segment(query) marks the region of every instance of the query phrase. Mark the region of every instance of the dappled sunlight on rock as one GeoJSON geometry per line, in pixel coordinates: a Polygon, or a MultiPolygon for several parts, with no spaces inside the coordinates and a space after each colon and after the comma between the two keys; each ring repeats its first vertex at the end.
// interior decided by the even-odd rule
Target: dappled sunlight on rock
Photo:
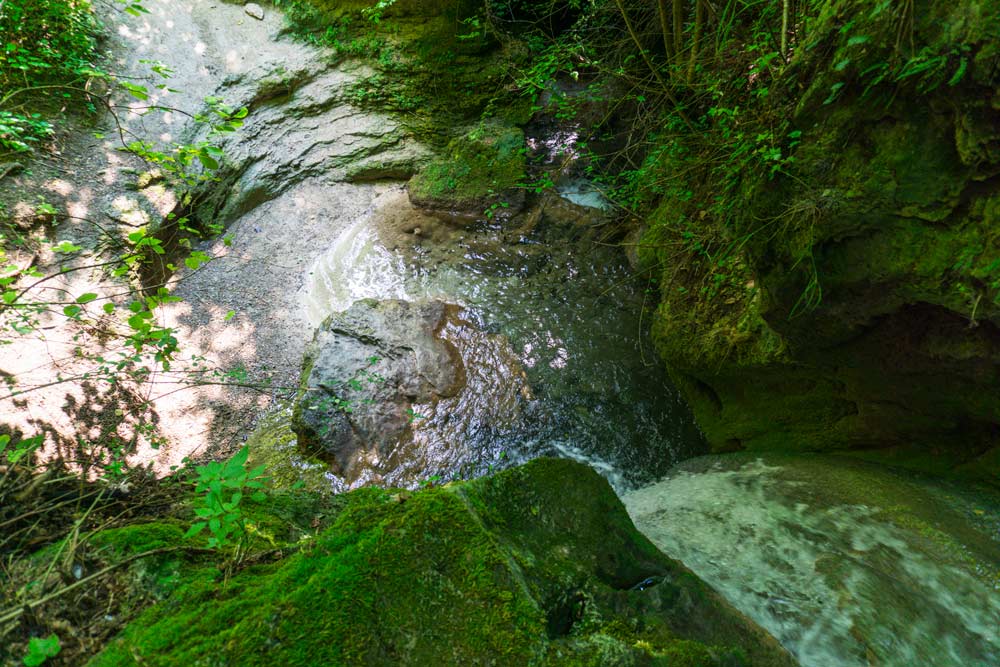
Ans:
{"type": "Polygon", "coordinates": [[[73,184],[63,179],[53,179],[43,184],[44,188],[65,197],[70,195],[74,188],[73,184]]]}

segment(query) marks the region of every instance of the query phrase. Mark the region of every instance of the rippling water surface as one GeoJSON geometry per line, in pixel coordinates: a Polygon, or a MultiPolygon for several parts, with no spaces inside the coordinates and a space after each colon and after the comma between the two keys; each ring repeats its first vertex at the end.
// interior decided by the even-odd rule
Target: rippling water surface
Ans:
{"type": "Polygon", "coordinates": [[[474,338],[467,328],[450,327],[444,333],[462,352],[472,390],[458,399],[416,410],[427,419],[416,430],[422,474],[446,478],[475,476],[544,454],[581,458],[603,471],[619,489],[660,477],[675,462],[699,452],[703,444],[687,409],[671,385],[644,331],[642,309],[650,297],[635,277],[621,248],[605,239],[599,210],[580,206],[563,210],[559,219],[532,213],[508,222],[447,223],[428,218],[411,209],[402,192],[345,231],[312,268],[303,299],[315,326],[328,315],[362,298],[438,299],[463,306],[462,318],[491,338],[474,338]]]}
{"type": "Polygon", "coordinates": [[[805,458],[708,457],[684,463],[659,483],[625,493],[623,499],[638,528],[668,555],[679,559],[788,647],[806,667],[994,667],[1000,664],[1000,505],[993,494],[895,473],[846,459],[816,455],[805,458]]]}

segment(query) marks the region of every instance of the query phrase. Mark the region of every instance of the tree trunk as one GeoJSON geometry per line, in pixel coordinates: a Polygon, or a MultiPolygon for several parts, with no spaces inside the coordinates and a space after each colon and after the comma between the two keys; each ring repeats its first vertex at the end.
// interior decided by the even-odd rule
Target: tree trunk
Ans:
{"type": "MultiPolygon", "coordinates": [[[[700,42],[703,30],[703,25],[705,21],[705,0],[696,0],[695,21],[687,74],[687,80],[690,84],[693,80],[699,52],[700,42]]],[[[790,0],[783,0],[787,3],[790,0]]]]}
{"type": "Polygon", "coordinates": [[[683,38],[683,0],[673,0],[673,8],[672,12],[673,18],[673,30],[674,52],[679,55],[682,51],[683,47],[682,36],[683,38]]]}
{"type": "Polygon", "coordinates": [[[671,19],[670,12],[667,5],[667,0],[658,0],[658,10],[661,27],[662,38],[668,63],[674,60],[675,51],[671,27],[671,19]]]}
{"type": "Polygon", "coordinates": [[[789,26],[790,4],[791,0],[783,0],[781,37],[780,50],[782,59],[787,63],[788,59],[788,40],[789,26]]]}

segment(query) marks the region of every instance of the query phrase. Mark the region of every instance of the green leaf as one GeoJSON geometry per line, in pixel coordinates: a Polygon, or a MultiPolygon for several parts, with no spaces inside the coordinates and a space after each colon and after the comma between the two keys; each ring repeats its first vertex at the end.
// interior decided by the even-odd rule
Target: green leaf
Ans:
{"type": "Polygon", "coordinates": [[[20,441],[7,455],[8,462],[12,465],[16,465],[19,461],[39,447],[44,442],[44,435],[37,435],[20,441]]]}
{"type": "Polygon", "coordinates": [[[839,82],[834,84],[830,87],[830,91],[829,95],[823,103],[825,105],[832,103],[837,97],[840,90],[844,87],[845,83],[843,82],[839,82]]]}
{"type": "Polygon", "coordinates": [[[56,656],[61,650],[61,645],[58,635],[52,634],[45,638],[34,637],[29,640],[27,655],[23,659],[23,663],[28,667],[36,667],[44,663],[48,658],[56,656]]]}
{"type": "Polygon", "coordinates": [[[145,87],[127,82],[121,82],[122,87],[126,89],[132,96],[142,101],[145,101],[149,99],[148,91],[145,87]]]}
{"type": "Polygon", "coordinates": [[[205,152],[198,153],[198,158],[202,165],[208,169],[213,170],[219,169],[219,162],[205,152]]]}
{"type": "Polygon", "coordinates": [[[959,83],[962,79],[966,71],[968,64],[967,58],[963,57],[960,62],[958,67],[953,75],[949,80],[947,84],[949,86],[953,86],[959,83]]]}
{"type": "Polygon", "coordinates": [[[70,305],[63,308],[63,312],[67,317],[76,319],[82,311],[80,307],[76,305],[70,305]]]}
{"type": "Polygon", "coordinates": [[[244,445],[232,458],[230,461],[231,464],[238,465],[241,469],[248,459],[249,454],[249,450],[248,446],[244,445]]]}
{"type": "Polygon", "coordinates": [[[200,251],[194,251],[189,257],[184,260],[185,265],[192,270],[196,270],[203,264],[209,261],[211,257],[205,253],[200,251]]]}
{"type": "Polygon", "coordinates": [[[98,294],[94,293],[85,293],[76,298],[76,302],[79,304],[86,304],[92,302],[98,298],[98,294]]]}
{"type": "Polygon", "coordinates": [[[224,321],[230,321],[235,315],[236,314],[234,310],[229,310],[224,317],[224,321]]]}
{"type": "Polygon", "coordinates": [[[139,313],[134,315],[128,319],[128,324],[132,329],[137,330],[141,330],[145,328],[146,322],[145,323],[146,318],[143,316],[148,313],[139,313]]]}
{"type": "Polygon", "coordinates": [[[110,303],[105,303],[102,307],[105,313],[109,314],[113,313],[115,309],[115,305],[114,304],[109,302],[110,303]]]}
{"type": "Polygon", "coordinates": [[[207,526],[207,522],[196,522],[187,530],[182,539],[189,539],[199,534],[207,526]]]}
{"type": "Polygon", "coordinates": [[[3,292],[2,299],[5,304],[10,304],[14,302],[17,297],[17,292],[10,290],[3,292]]]}
{"type": "Polygon", "coordinates": [[[74,244],[68,241],[62,241],[51,249],[57,253],[61,253],[65,254],[69,253],[76,252],[82,249],[81,247],[74,244]]]}

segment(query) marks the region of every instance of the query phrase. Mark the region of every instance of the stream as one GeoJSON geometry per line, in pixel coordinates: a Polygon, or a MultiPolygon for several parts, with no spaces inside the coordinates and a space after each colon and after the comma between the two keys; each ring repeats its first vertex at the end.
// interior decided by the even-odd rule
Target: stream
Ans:
{"type": "Polygon", "coordinates": [[[989,667],[1000,664],[1000,505],[994,492],[888,470],[847,458],[820,455],[759,457],[744,454],[695,458],[676,467],[665,479],[621,496],[635,523],[663,552],[680,560],[783,643],[807,667],[927,666],[944,667],[989,667]]]}
{"type": "MultiPolygon", "coordinates": [[[[783,643],[807,667],[899,666],[982,667],[1000,664],[1000,509],[996,496],[832,457],[795,458],[738,456],[691,458],[705,452],[703,440],[648,340],[645,315],[658,298],[637,281],[622,248],[608,238],[605,203],[586,181],[570,177],[557,191],[534,199],[526,212],[510,220],[443,221],[411,208],[402,181],[358,179],[368,165],[412,171],[432,152],[393,118],[352,107],[346,90],[367,71],[355,63],[331,67],[320,52],[281,36],[282,19],[270,8],[264,21],[248,18],[239,6],[190,0],[150,0],[151,13],[137,26],[118,28],[127,59],[158,58],[177,66],[176,81],[197,99],[213,92],[252,110],[245,127],[225,148],[238,167],[225,195],[231,244],[216,239],[201,246],[219,257],[198,271],[180,271],[173,283],[183,302],[165,308],[165,321],[200,358],[285,387],[295,387],[305,347],[326,317],[361,299],[437,299],[459,306],[464,326],[443,331],[461,351],[471,389],[459,400],[415,409],[426,423],[414,436],[421,456],[414,468],[384,481],[414,487],[426,481],[479,476],[542,455],[570,457],[590,464],[612,482],[639,528],[665,553],[680,560],[783,643]],[[281,97],[259,102],[264,85],[278,76],[287,90],[281,97]]],[[[199,386],[183,393],[167,382],[153,399],[168,444],[145,460],[162,471],[213,443],[249,440],[252,453],[281,485],[303,479],[313,488],[342,490],[368,481],[347,482],[297,454],[287,403],[234,388],[199,386]]],[[[140,121],[162,135],[183,130],[148,119],[140,121]]]]}

